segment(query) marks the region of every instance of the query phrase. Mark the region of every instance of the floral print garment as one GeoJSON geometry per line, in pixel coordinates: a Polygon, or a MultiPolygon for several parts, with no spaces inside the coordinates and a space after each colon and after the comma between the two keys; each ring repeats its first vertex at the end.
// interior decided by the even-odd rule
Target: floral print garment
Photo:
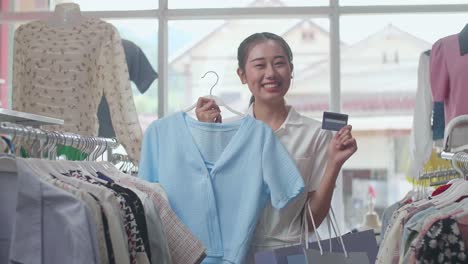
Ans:
{"type": "Polygon", "coordinates": [[[461,263],[468,263],[468,259],[465,250],[465,245],[460,232],[457,222],[452,218],[445,218],[435,222],[417,245],[415,252],[416,259],[416,263],[461,263]]]}
{"type": "Polygon", "coordinates": [[[103,95],[105,95],[109,105],[112,121],[118,141],[124,146],[131,159],[136,163],[139,161],[142,133],[133,99],[125,56],[120,37],[114,26],[104,21],[94,18],[88,18],[80,24],[72,28],[51,27],[44,21],[35,21],[20,26],[15,32],[14,42],[12,106],[14,110],[57,118],[64,120],[64,125],[58,126],[45,126],[46,129],[74,133],[86,136],[98,136],[98,126],[97,109],[103,95]]]}
{"type": "MultiPolygon", "coordinates": [[[[126,233],[130,257],[130,264],[137,264],[137,253],[140,252],[146,254],[142,238],[141,237],[135,217],[132,210],[130,206],[125,199],[121,195],[114,191],[112,191],[114,194],[116,199],[119,203],[121,212],[121,216],[123,220],[126,233]]],[[[70,170],[67,172],[62,174],[62,175],[76,178],[87,182],[93,184],[102,186],[107,188],[104,184],[94,179],[90,176],[85,175],[79,170],[70,170]]]]}

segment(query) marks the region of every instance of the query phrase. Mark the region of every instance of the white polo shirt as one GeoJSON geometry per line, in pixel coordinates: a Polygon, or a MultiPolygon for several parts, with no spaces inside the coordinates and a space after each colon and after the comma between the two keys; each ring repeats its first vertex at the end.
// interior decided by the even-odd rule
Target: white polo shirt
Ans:
{"type": "MultiPolygon", "coordinates": [[[[305,205],[308,192],[314,191],[318,188],[326,167],[327,161],[327,150],[328,144],[332,137],[332,133],[321,129],[321,122],[304,116],[295,111],[292,106],[287,106],[289,110],[288,115],[281,127],[274,131],[280,141],[288,151],[295,161],[298,168],[303,178],[305,186],[305,191],[300,194],[290,202],[283,209],[275,209],[269,202],[264,209],[256,227],[249,254],[247,259],[247,263],[253,263],[253,257],[255,252],[267,250],[296,244],[300,242],[301,226],[301,213],[305,205]]],[[[248,109],[248,114],[253,115],[253,106],[248,109]]]]}

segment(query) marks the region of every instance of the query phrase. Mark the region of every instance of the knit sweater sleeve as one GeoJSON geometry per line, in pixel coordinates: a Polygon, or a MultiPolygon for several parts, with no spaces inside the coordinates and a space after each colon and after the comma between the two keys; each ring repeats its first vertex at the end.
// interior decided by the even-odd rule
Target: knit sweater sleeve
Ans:
{"type": "Polygon", "coordinates": [[[22,98],[23,89],[26,81],[25,70],[24,51],[22,46],[23,44],[23,37],[24,37],[22,33],[24,28],[20,27],[15,31],[14,38],[13,66],[12,87],[12,109],[19,111],[24,111],[25,106],[25,102],[22,98]]]}
{"type": "Polygon", "coordinates": [[[140,156],[142,133],[134,103],[129,77],[128,69],[126,64],[124,51],[122,46],[120,37],[114,26],[110,25],[109,31],[109,37],[103,42],[97,65],[97,71],[98,87],[103,87],[103,91],[108,101],[113,127],[114,127],[117,139],[124,147],[130,159],[136,164],[139,162],[140,156]]]}

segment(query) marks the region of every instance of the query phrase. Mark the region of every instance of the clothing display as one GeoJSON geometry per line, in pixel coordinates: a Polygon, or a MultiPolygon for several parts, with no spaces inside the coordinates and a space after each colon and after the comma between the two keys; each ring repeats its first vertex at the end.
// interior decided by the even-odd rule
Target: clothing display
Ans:
{"type": "Polygon", "coordinates": [[[85,202],[74,198],[72,194],[45,182],[36,177],[34,172],[21,164],[17,164],[17,173],[1,172],[0,183],[0,219],[2,219],[2,227],[0,231],[0,263],[8,263],[12,262],[19,263],[61,263],[65,260],[69,263],[101,263],[97,249],[96,227],[90,222],[91,213],[85,202]]]}
{"type": "MultiPolygon", "coordinates": [[[[130,40],[122,39],[122,43],[124,50],[127,65],[130,79],[134,83],[141,94],[145,93],[153,82],[159,75],[154,70],[141,48],[131,41],[130,40]]],[[[99,124],[99,131],[98,136],[103,137],[111,138],[116,136],[114,129],[112,125],[110,112],[106,97],[103,96],[98,108],[98,113],[97,113],[99,124]]]]}
{"type": "Polygon", "coordinates": [[[417,253],[416,258],[422,262],[426,263],[433,262],[434,259],[436,263],[448,263],[467,262],[468,260],[467,256],[464,256],[465,252],[465,245],[456,221],[451,218],[445,218],[437,221],[431,226],[429,230],[422,239],[421,243],[418,244],[415,250],[417,253]]]}
{"type": "Polygon", "coordinates": [[[3,173],[1,189],[2,205],[0,209],[0,215],[7,225],[0,233],[0,259],[2,263],[14,260],[23,263],[32,263],[29,259],[43,256],[43,261],[34,263],[62,263],[66,258],[71,263],[186,263],[199,264],[205,255],[203,246],[179,220],[168,206],[161,188],[152,188],[142,181],[117,171],[113,166],[95,162],[91,163],[17,158],[16,162],[18,169],[17,175],[10,173],[3,173]],[[37,251],[29,251],[24,255],[24,248],[37,248],[37,251]],[[102,171],[97,172],[87,170],[92,166],[102,171]],[[21,187],[16,192],[16,185],[21,187]]]}
{"type": "Polygon", "coordinates": [[[84,18],[81,23],[70,28],[49,25],[47,21],[35,21],[22,25],[15,31],[14,44],[12,105],[14,110],[30,113],[39,114],[64,120],[64,125],[56,126],[47,126],[46,129],[74,133],[87,136],[97,136],[98,128],[97,109],[103,95],[106,96],[110,109],[112,122],[118,139],[124,147],[130,158],[135,161],[139,160],[142,133],[135,108],[124,52],[119,34],[113,25],[95,18],[84,18]]]}
{"type": "Polygon", "coordinates": [[[465,229],[468,218],[468,200],[465,195],[468,189],[468,181],[461,179],[456,179],[447,187],[440,188],[429,197],[424,199],[401,205],[393,214],[386,229],[383,241],[381,242],[376,263],[468,263],[468,259],[465,248],[468,235],[468,230],[465,229]]]}
{"type": "Polygon", "coordinates": [[[282,208],[293,198],[304,190],[304,181],[289,154],[269,127],[248,115],[236,121],[228,123],[206,123],[197,121],[182,111],[154,122],[146,130],[143,142],[141,159],[139,167],[139,177],[149,181],[160,183],[167,193],[170,204],[177,215],[202,242],[206,248],[206,257],[203,263],[242,263],[249,246],[254,227],[265,204],[270,203],[277,208],[282,208]],[[184,186],[183,192],[180,186],[184,186]]]}
{"type": "MultiPolygon", "coordinates": [[[[453,140],[454,134],[444,135],[444,129],[455,117],[468,114],[468,109],[463,99],[468,95],[463,85],[468,81],[464,72],[468,50],[468,24],[460,33],[439,39],[432,47],[430,54],[421,53],[418,74],[418,86],[411,138],[411,146],[412,168],[410,173],[413,183],[424,186],[445,184],[430,192],[421,188],[413,189],[407,197],[384,210],[386,224],[382,227],[385,232],[382,238],[376,263],[468,263],[468,258],[466,254],[466,242],[468,238],[468,232],[466,228],[468,211],[468,202],[467,198],[468,186],[465,156],[449,152],[455,156],[448,157],[438,154],[433,146],[441,147],[441,138],[447,137],[453,140]],[[429,59],[429,83],[427,73],[428,61],[429,59]],[[430,87],[432,98],[427,92],[430,87]]],[[[444,151],[451,151],[451,146],[444,147],[444,151]]]]}
{"type": "MultiPolygon", "coordinates": [[[[57,263],[148,264],[154,263],[177,264],[199,264],[205,258],[205,247],[179,219],[170,206],[164,188],[157,183],[150,183],[124,173],[119,170],[110,162],[55,160],[15,157],[11,154],[4,153],[0,155],[0,204],[0,217],[3,227],[0,231],[0,263],[42,263],[53,264],[57,263]]],[[[87,141],[87,146],[79,151],[87,151],[88,157],[99,157],[93,153],[96,148],[90,148],[91,144],[100,148],[103,138],[86,138],[73,134],[75,142],[87,141]]],[[[27,129],[27,127],[2,123],[2,128],[7,127],[19,131],[27,129]]],[[[49,142],[49,136],[55,138],[57,134],[43,130],[49,142]]],[[[18,141],[8,140],[13,148],[22,146],[14,146],[18,141]]],[[[38,136],[24,135],[29,139],[38,140],[38,136]]]]}
{"type": "MultiPolygon", "coordinates": [[[[117,179],[117,182],[129,186],[134,186],[147,194],[149,199],[154,203],[160,215],[171,256],[172,261],[174,264],[195,263],[199,263],[205,258],[205,250],[203,245],[179,219],[170,207],[166,194],[159,184],[155,183],[150,183],[134,177],[123,177],[117,179]]],[[[150,235],[150,243],[152,238],[150,235]]]]}
{"type": "MultiPolygon", "coordinates": [[[[285,147],[293,158],[301,174],[305,184],[305,191],[297,196],[294,200],[289,203],[287,207],[280,210],[276,209],[268,202],[260,217],[252,239],[251,252],[249,252],[247,259],[247,263],[253,263],[254,259],[254,254],[257,252],[296,244],[300,241],[302,212],[306,204],[307,194],[309,192],[317,190],[325,171],[327,159],[326,158],[328,144],[332,137],[332,132],[321,129],[321,122],[304,116],[298,113],[292,106],[288,106],[289,111],[287,116],[281,127],[274,131],[277,137],[285,147]],[[305,142],[309,142],[309,144],[302,144],[305,142]]],[[[253,107],[251,106],[248,111],[249,115],[253,116],[253,107]]]]}

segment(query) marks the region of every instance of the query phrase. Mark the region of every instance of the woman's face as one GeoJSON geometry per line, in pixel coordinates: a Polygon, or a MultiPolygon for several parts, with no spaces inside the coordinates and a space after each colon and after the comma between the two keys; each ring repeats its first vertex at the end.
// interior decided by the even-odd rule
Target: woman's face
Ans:
{"type": "Polygon", "coordinates": [[[286,53],[282,47],[275,40],[268,40],[255,43],[249,48],[246,60],[245,71],[238,69],[238,74],[243,84],[247,84],[256,101],[273,102],[282,102],[284,96],[287,92],[291,82],[292,64],[290,64],[286,53]]]}

